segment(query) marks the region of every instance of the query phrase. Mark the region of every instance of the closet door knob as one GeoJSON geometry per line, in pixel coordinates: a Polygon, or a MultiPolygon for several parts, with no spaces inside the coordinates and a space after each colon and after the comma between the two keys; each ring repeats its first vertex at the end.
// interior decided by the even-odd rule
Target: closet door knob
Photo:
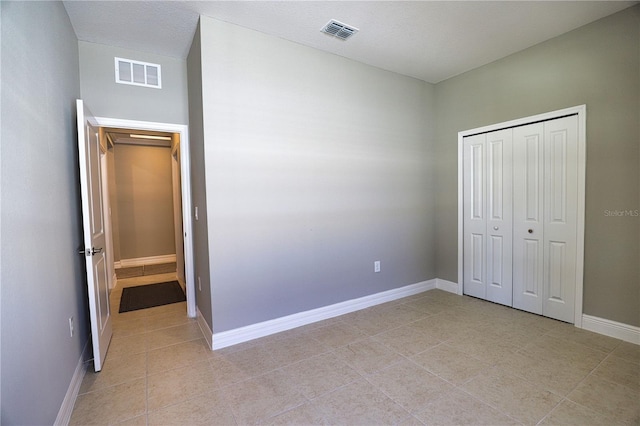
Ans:
{"type": "Polygon", "coordinates": [[[495,231],[499,230],[499,227],[498,226],[494,226],[493,228],[495,231]]]}
{"type": "Polygon", "coordinates": [[[533,233],[533,229],[528,229],[528,233],[531,234],[533,233]]]}

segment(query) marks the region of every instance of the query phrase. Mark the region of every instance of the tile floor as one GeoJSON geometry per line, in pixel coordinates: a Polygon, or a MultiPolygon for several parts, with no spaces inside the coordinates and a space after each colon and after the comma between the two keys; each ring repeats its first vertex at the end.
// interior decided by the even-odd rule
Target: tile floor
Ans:
{"type": "Polygon", "coordinates": [[[76,402],[70,424],[199,425],[289,424],[294,425],[336,424],[353,425],[413,425],[506,424],[615,425],[640,424],[640,346],[577,329],[573,326],[479,300],[434,290],[307,326],[213,352],[209,350],[195,320],[186,317],[184,303],[121,314],[117,313],[122,287],[175,278],[170,274],[157,277],[144,277],[121,280],[113,292],[114,334],[103,371],[95,375],[89,367],[76,402]]]}

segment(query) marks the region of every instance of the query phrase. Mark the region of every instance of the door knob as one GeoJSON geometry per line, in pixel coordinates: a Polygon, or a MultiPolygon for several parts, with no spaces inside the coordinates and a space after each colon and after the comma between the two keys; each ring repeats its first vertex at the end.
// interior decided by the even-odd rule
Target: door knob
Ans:
{"type": "Polygon", "coordinates": [[[528,233],[531,234],[533,233],[533,229],[528,229],[528,233]]]}
{"type": "Polygon", "coordinates": [[[500,229],[499,228],[498,226],[494,226],[493,229],[494,230],[496,231],[500,229]]]}
{"type": "Polygon", "coordinates": [[[102,252],[103,248],[98,248],[97,250],[94,246],[94,248],[88,249],[79,249],[78,252],[79,254],[83,254],[87,256],[91,256],[95,254],[100,253],[102,252]]]}

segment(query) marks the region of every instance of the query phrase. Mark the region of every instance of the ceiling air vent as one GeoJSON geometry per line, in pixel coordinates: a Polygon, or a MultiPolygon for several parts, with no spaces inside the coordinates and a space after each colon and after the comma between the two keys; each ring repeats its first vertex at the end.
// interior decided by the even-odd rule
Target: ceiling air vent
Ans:
{"type": "Polygon", "coordinates": [[[321,30],[322,32],[343,40],[347,39],[359,31],[357,28],[350,26],[335,20],[330,20],[321,30]]]}
{"type": "Polygon", "coordinates": [[[156,88],[161,88],[161,66],[157,64],[143,62],[115,57],[115,79],[117,83],[133,85],[156,88]]]}

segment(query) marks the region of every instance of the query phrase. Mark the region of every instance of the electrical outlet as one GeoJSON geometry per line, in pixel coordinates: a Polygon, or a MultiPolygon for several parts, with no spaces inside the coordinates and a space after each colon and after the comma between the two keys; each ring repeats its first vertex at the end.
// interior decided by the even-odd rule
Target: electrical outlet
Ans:
{"type": "Polygon", "coordinates": [[[381,262],[379,261],[374,261],[374,271],[375,273],[379,273],[381,270],[381,262]]]}
{"type": "Polygon", "coordinates": [[[201,288],[201,280],[199,276],[198,277],[198,287],[199,291],[203,290],[201,288]]]}
{"type": "Polygon", "coordinates": [[[74,333],[74,320],[73,316],[68,319],[69,323],[70,338],[71,337],[73,337],[74,333]]]}

